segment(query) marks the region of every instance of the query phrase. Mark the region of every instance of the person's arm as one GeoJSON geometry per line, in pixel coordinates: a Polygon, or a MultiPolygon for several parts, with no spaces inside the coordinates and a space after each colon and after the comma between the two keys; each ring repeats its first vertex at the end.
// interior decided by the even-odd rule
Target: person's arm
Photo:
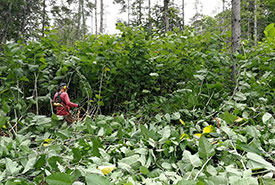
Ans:
{"type": "Polygon", "coordinates": [[[69,93],[64,92],[63,94],[62,92],[64,103],[65,101],[65,104],[71,107],[78,107],[78,104],[77,104],[70,102],[70,100],[68,94],[69,93]]]}
{"type": "Polygon", "coordinates": [[[53,100],[53,102],[55,102],[57,94],[55,93],[53,100]]]}

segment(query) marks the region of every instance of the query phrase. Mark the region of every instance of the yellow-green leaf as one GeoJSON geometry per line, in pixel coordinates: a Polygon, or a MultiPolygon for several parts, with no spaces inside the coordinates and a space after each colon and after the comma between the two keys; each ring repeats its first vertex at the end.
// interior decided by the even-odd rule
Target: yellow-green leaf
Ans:
{"type": "Polygon", "coordinates": [[[181,141],[185,136],[186,136],[188,135],[184,133],[183,133],[180,138],[181,141]]]}
{"type": "Polygon", "coordinates": [[[194,136],[200,138],[202,134],[201,133],[198,133],[194,134],[194,136]]]}
{"type": "Polygon", "coordinates": [[[44,139],[44,142],[49,143],[47,144],[51,143],[51,139],[49,137],[48,139],[44,139]]]}
{"type": "Polygon", "coordinates": [[[210,125],[206,126],[203,130],[204,135],[206,133],[208,133],[213,132],[214,129],[212,125],[210,125]]]}
{"type": "Polygon", "coordinates": [[[101,170],[104,175],[111,173],[115,168],[115,166],[113,165],[109,166],[99,166],[98,169],[101,170]]]}
{"type": "Polygon", "coordinates": [[[105,66],[104,71],[108,72],[109,70],[110,72],[110,68],[106,67],[105,66]]]}
{"type": "Polygon", "coordinates": [[[241,122],[245,119],[238,117],[237,118],[235,121],[237,123],[241,122]]]}
{"type": "Polygon", "coordinates": [[[185,125],[185,122],[181,119],[178,120],[180,121],[182,125],[185,125]]]}

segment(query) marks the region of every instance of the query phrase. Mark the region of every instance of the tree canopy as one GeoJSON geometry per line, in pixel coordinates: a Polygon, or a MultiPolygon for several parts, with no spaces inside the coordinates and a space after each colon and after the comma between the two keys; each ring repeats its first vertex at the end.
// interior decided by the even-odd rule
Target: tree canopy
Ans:
{"type": "Polygon", "coordinates": [[[271,20],[273,10],[270,1],[243,1],[240,5],[240,33],[237,47],[232,51],[232,37],[234,30],[230,28],[234,22],[231,17],[231,7],[225,7],[223,11],[214,17],[204,16],[193,21],[191,25],[182,25],[182,10],[171,2],[166,0],[166,8],[160,5],[150,8],[151,16],[143,14],[146,10],[145,1],[115,1],[122,4],[126,12],[128,6],[139,7],[131,9],[131,14],[136,15],[128,23],[117,22],[118,34],[89,33],[86,21],[87,16],[94,16],[98,14],[94,6],[101,6],[94,1],[64,1],[62,5],[52,1],[40,1],[36,3],[29,1],[2,1],[0,8],[4,14],[1,18],[0,85],[0,185],[19,184],[62,184],[71,185],[86,184],[90,185],[109,184],[129,185],[140,184],[193,184],[230,184],[234,185],[251,184],[274,184],[275,112],[274,106],[275,90],[275,27],[271,20]],[[68,92],[72,101],[77,103],[87,98],[82,108],[75,108],[71,112],[78,120],[71,125],[67,125],[62,116],[57,116],[52,105],[52,100],[61,82],[66,82],[69,87],[68,92]],[[234,63],[235,76],[232,81],[232,67],[234,63]],[[257,9],[252,11],[254,2],[258,3],[257,9]],[[258,33],[256,44],[253,34],[258,33]],[[54,17],[49,16],[49,6],[54,17]],[[262,16],[261,11],[267,14],[262,16]]]}

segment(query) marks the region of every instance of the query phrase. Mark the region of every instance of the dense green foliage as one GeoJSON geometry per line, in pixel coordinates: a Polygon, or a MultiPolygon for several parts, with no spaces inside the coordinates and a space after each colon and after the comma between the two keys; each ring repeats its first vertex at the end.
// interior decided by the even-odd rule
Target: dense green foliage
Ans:
{"type": "MultiPolygon", "coordinates": [[[[1,130],[0,149],[0,184],[35,184],[46,183],[51,184],[93,184],[92,178],[98,183],[109,184],[109,181],[116,184],[237,184],[248,182],[252,184],[274,184],[273,176],[274,166],[274,137],[275,123],[274,119],[275,77],[274,48],[275,50],[274,24],[269,25],[264,32],[266,38],[255,47],[251,47],[244,42],[242,46],[242,54],[236,53],[238,68],[237,84],[231,84],[231,58],[225,36],[221,36],[219,30],[213,30],[199,34],[192,30],[180,31],[176,29],[164,35],[149,35],[141,28],[126,27],[120,24],[121,34],[117,36],[103,35],[91,36],[82,41],[76,42],[73,47],[60,45],[55,31],[50,31],[38,42],[31,41],[26,43],[18,42],[5,45],[0,57],[0,103],[0,125],[1,130]],[[68,82],[71,100],[77,102],[86,96],[90,99],[88,107],[95,104],[103,115],[97,114],[88,115],[84,121],[79,121],[69,127],[51,111],[51,100],[60,82],[68,82]],[[115,171],[103,178],[98,166],[116,165],[115,171]],[[196,134],[203,132],[203,136],[196,134]]],[[[212,24],[211,20],[205,20],[212,24]]]]}

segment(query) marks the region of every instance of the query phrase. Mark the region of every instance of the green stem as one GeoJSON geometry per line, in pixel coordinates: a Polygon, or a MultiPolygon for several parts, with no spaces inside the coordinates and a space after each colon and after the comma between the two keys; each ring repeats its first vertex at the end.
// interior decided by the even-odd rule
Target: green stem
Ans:
{"type": "Polygon", "coordinates": [[[194,179],[195,180],[196,180],[198,176],[202,171],[206,165],[212,158],[212,157],[213,156],[209,157],[200,170],[196,175],[194,179]]]}

